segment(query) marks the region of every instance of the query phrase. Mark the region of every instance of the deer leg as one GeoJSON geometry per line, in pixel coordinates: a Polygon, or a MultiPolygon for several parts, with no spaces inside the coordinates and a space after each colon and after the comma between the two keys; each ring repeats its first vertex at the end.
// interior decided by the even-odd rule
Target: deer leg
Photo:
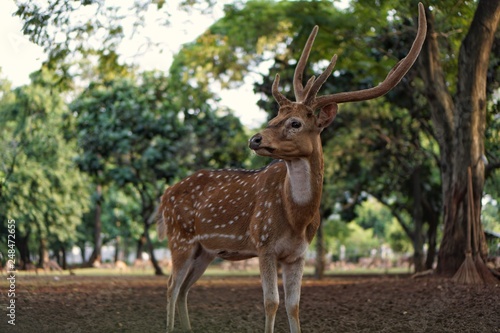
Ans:
{"type": "Polygon", "coordinates": [[[213,256],[208,253],[200,246],[196,251],[195,257],[190,270],[181,287],[180,292],[178,297],[177,306],[179,313],[179,317],[182,329],[185,331],[191,331],[190,321],[189,318],[187,304],[187,297],[189,290],[194,283],[200,278],[214,258],[213,256]]]}
{"type": "Polygon", "coordinates": [[[181,255],[173,258],[173,263],[172,272],[168,282],[167,301],[167,332],[173,332],[174,325],[175,311],[176,306],[178,297],[182,286],[185,280],[191,269],[194,260],[189,254],[189,252],[185,252],[181,255]]]}
{"type": "Polygon", "coordinates": [[[279,305],[278,281],[277,274],[277,264],[274,258],[264,257],[259,259],[260,270],[263,290],[265,313],[266,318],[265,323],[265,333],[273,333],[274,329],[274,325],[276,313],[279,305]]]}
{"type": "Polygon", "coordinates": [[[291,263],[282,263],[283,277],[283,283],[285,295],[285,302],[291,333],[300,333],[299,308],[302,274],[303,274],[304,258],[300,258],[291,263]]]}

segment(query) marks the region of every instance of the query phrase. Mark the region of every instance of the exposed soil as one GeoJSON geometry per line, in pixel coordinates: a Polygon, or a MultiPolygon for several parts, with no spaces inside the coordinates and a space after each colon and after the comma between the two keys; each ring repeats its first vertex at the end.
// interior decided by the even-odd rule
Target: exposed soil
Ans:
{"type": "MultiPolygon", "coordinates": [[[[304,332],[500,332],[500,287],[474,287],[458,285],[447,279],[433,278],[412,279],[405,277],[328,277],[320,282],[307,277],[303,280],[301,306],[301,325],[304,332]]],[[[104,277],[66,276],[56,279],[52,276],[18,276],[16,283],[16,326],[7,325],[6,306],[8,301],[5,278],[0,282],[2,315],[0,325],[0,332],[161,332],[165,330],[166,289],[167,277],[118,275],[104,277]]],[[[203,277],[191,290],[189,297],[189,308],[193,332],[264,332],[264,312],[259,277],[203,277]]],[[[281,293],[281,303],[276,319],[275,332],[288,332],[288,324],[281,293]]]]}

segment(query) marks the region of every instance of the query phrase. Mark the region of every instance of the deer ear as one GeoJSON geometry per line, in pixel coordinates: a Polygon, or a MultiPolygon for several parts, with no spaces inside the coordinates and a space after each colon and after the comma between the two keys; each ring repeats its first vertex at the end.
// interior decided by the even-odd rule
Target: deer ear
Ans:
{"type": "Polygon", "coordinates": [[[337,103],[333,103],[325,106],[321,108],[320,112],[317,118],[317,125],[321,130],[325,128],[330,125],[335,118],[337,113],[338,107],[337,103]]]}

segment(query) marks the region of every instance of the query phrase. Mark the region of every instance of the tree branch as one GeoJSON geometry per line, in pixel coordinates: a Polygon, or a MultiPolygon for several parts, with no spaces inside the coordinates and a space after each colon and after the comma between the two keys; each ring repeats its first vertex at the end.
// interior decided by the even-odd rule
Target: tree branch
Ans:
{"type": "Polygon", "coordinates": [[[412,241],[415,237],[414,232],[412,232],[409,226],[405,223],[403,218],[396,209],[396,208],[391,205],[382,198],[381,196],[372,194],[379,202],[385,206],[390,210],[392,215],[396,218],[403,229],[408,236],[412,241]]]}
{"type": "Polygon", "coordinates": [[[500,162],[491,163],[491,162],[487,164],[485,170],[485,178],[488,178],[496,169],[500,169],[500,162]]]}
{"type": "Polygon", "coordinates": [[[454,120],[454,104],[450,93],[448,89],[444,72],[440,61],[439,46],[437,38],[437,34],[434,28],[434,17],[432,12],[426,7],[427,25],[427,38],[418,61],[418,67],[420,75],[425,83],[426,90],[425,91],[431,111],[432,121],[434,129],[434,134],[441,148],[446,147],[446,144],[452,140],[454,120]]]}

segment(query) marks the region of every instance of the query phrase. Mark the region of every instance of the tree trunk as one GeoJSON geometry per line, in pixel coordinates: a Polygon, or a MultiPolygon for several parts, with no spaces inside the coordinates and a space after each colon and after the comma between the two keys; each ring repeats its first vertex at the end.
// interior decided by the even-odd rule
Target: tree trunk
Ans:
{"type": "Polygon", "coordinates": [[[28,242],[31,231],[32,230],[28,229],[26,234],[24,237],[20,236],[16,243],[16,246],[20,254],[20,258],[22,262],[22,266],[20,268],[23,270],[27,269],[26,268],[26,264],[31,262],[30,261],[30,254],[28,244],[28,242]]]}
{"type": "Polygon", "coordinates": [[[39,260],[37,266],[39,268],[44,268],[45,266],[45,262],[48,262],[49,258],[48,250],[46,244],[46,240],[43,236],[42,238],[41,232],[39,232],[39,260]]]}
{"type": "MultiPolygon", "coordinates": [[[[453,275],[464,261],[465,239],[467,220],[467,202],[465,197],[466,189],[467,167],[471,166],[473,171],[474,203],[476,210],[476,219],[480,222],[481,200],[484,184],[484,164],[482,158],[484,154],[484,136],[486,120],[486,77],[490,54],[495,32],[500,18],[500,0],[480,0],[469,30],[461,46],[459,54],[457,93],[454,102],[447,87],[444,73],[440,62],[437,35],[434,28],[434,19],[431,12],[427,9],[428,27],[427,40],[422,50],[421,61],[423,68],[422,76],[427,88],[426,92],[431,110],[434,130],[440,149],[440,161],[442,185],[444,232],[439,252],[437,272],[447,276],[453,275]]],[[[486,247],[483,234],[480,247],[484,256],[486,247]]]]}
{"type": "Polygon", "coordinates": [[[61,258],[62,260],[61,265],[63,270],[66,270],[67,268],[67,254],[66,250],[64,246],[61,246],[61,258]]]}
{"type": "Polygon", "coordinates": [[[85,246],[85,242],[82,243],[77,243],[77,245],[80,249],[81,253],[81,259],[82,265],[85,265],[86,261],[87,263],[85,251],[86,250],[85,246]]]}
{"type": "Polygon", "coordinates": [[[155,271],[155,275],[164,275],[162,269],[159,265],[154,253],[154,248],[152,244],[151,240],[149,236],[149,226],[150,226],[146,221],[145,225],[144,236],[146,240],[149,251],[151,261],[155,271]]]}
{"type": "Polygon", "coordinates": [[[437,240],[437,235],[438,217],[431,212],[428,216],[427,223],[428,221],[428,229],[427,233],[428,243],[428,250],[426,259],[425,264],[425,269],[431,269],[433,268],[436,255],[437,251],[436,252],[437,240]]]}
{"type": "Polygon", "coordinates": [[[136,258],[136,259],[141,260],[142,260],[142,252],[144,252],[144,245],[146,241],[144,233],[143,235],[141,235],[137,243],[136,258]]]}
{"type": "Polygon", "coordinates": [[[152,207],[146,209],[143,211],[144,231],[144,236],[146,240],[150,255],[151,261],[153,265],[155,271],[155,275],[164,275],[162,270],[158,263],[158,262],[154,253],[154,248],[151,240],[149,234],[149,227],[154,224],[155,219],[158,212],[158,205],[149,205],[146,207],[152,207]]]}
{"type": "Polygon", "coordinates": [[[421,177],[420,173],[421,167],[417,166],[412,174],[413,202],[414,202],[413,209],[413,220],[415,229],[413,234],[414,260],[414,264],[415,272],[419,272],[423,271],[424,267],[423,262],[423,236],[422,232],[423,222],[422,197],[421,186],[421,177]]]}
{"type": "Polygon", "coordinates": [[[119,256],[120,248],[120,236],[117,236],[115,239],[115,247],[114,260],[115,264],[118,260],[120,260],[119,256]]]}
{"type": "Polygon", "coordinates": [[[459,65],[454,135],[453,148],[454,149],[452,179],[449,185],[447,201],[450,207],[445,213],[445,229],[439,255],[438,272],[447,275],[452,275],[458,270],[464,258],[465,238],[467,222],[467,202],[465,198],[467,173],[467,167],[472,166],[474,197],[475,219],[479,224],[481,239],[480,246],[481,254],[484,260],[487,254],[487,248],[482,227],[480,223],[481,202],[484,185],[484,173],[485,169],[483,160],[484,152],[484,137],[486,122],[486,92],[487,72],[490,54],[495,32],[500,18],[500,0],[480,0],[468,33],[461,45],[459,56],[459,65]],[[457,263],[457,258],[461,259],[457,263]]]}
{"type": "Polygon", "coordinates": [[[96,191],[96,196],[97,196],[95,208],[94,225],[94,249],[87,263],[87,267],[92,267],[95,261],[101,261],[101,256],[102,240],[101,236],[102,230],[101,211],[102,207],[101,208],[102,202],[102,186],[99,184],[97,184],[96,191]]]}
{"type": "Polygon", "coordinates": [[[128,260],[130,253],[130,249],[129,238],[127,237],[126,236],[123,240],[123,245],[122,243],[123,251],[123,260],[126,262],[128,262],[128,260]]]}
{"type": "Polygon", "coordinates": [[[321,219],[316,235],[316,254],[315,271],[314,275],[316,279],[320,280],[323,279],[324,275],[325,267],[325,252],[324,248],[323,229],[323,219],[321,219]]]}
{"type": "Polygon", "coordinates": [[[62,262],[61,259],[61,254],[60,250],[56,250],[58,251],[54,251],[54,259],[60,267],[62,265],[61,262],[62,262]]]}

